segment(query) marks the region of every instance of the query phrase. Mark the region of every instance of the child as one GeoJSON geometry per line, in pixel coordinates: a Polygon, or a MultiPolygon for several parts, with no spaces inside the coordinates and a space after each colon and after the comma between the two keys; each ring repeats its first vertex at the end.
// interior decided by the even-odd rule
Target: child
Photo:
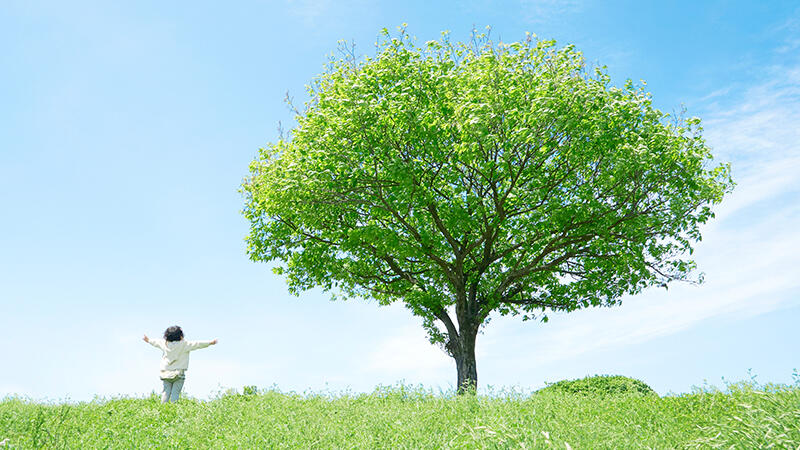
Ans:
{"type": "Polygon", "coordinates": [[[144,341],[163,351],[161,363],[160,377],[163,383],[162,403],[177,402],[185,380],[185,372],[188,368],[189,352],[217,344],[217,339],[210,341],[187,341],[183,339],[183,330],[178,326],[170,326],[164,333],[164,339],[149,339],[147,335],[143,336],[144,341]]]}

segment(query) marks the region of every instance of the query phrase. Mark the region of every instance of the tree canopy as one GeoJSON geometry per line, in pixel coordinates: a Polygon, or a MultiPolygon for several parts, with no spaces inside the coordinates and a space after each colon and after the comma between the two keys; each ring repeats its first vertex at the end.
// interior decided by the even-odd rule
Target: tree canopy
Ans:
{"type": "Polygon", "coordinates": [[[688,257],[704,223],[714,216],[711,209],[732,186],[728,165],[714,165],[698,118],[673,117],[653,107],[649,93],[629,80],[617,88],[603,69],[589,70],[580,51],[531,36],[520,42],[495,44],[483,35],[468,43],[451,43],[447,35],[418,47],[403,29],[396,38],[384,30],[374,57],[334,59],[308,89],[309,99],[288,136],[260,150],[243,185],[246,201],[244,213],[251,223],[247,252],[254,261],[280,261],[275,271],[284,275],[293,294],[318,286],[338,295],[375,299],[382,304],[400,301],[421,318],[432,342],[440,344],[456,361],[459,387],[478,382],[474,351],[476,334],[492,312],[546,320],[548,312],[619,304],[621,296],[678,280],[689,280],[695,265],[688,257]]]}

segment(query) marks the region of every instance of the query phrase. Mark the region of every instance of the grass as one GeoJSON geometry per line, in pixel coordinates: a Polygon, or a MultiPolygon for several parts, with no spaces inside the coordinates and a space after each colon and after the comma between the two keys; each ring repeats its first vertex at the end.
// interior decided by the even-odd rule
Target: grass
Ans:
{"type": "Polygon", "coordinates": [[[182,400],[176,404],[161,405],[156,395],[140,399],[121,398],[73,404],[41,404],[13,397],[0,401],[0,442],[6,439],[6,448],[404,448],[758,448],[800,448],[800,385],[782,386],[742,383],[729,386],[724,392],[710,387],[678,396],[627,394],[570,393],[548,390],[528,395],[510,393],[485,396],[452,396],[404,386],[381,388],[370,394],[303,395],[245,388],[246,394],[228,393],[210,401],[182,400]]]}

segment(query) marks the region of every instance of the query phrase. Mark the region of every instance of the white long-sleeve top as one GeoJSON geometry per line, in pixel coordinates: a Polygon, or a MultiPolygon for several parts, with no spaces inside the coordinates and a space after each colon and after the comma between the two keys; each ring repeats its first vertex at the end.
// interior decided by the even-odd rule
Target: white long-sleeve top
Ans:
{"type": "Polygon", "coordinates": [[[189,341],[185,340],[175,341],[167,341],[163,339],[149,339],[148,343],[157,348],[163,351],[160,367],[160,375],[162,379],[171,379],[182,375],[184,371],[188,369],[189,357],[189,353],[194,350],[205,348],[212,345],[212,341],[189,341]]]}

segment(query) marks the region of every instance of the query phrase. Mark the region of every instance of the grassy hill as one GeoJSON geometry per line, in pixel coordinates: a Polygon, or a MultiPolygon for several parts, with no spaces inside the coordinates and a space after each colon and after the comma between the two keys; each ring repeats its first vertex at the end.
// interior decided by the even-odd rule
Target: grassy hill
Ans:
{"type": "Polygon", "coordinates": [[[156,396],[137,399],[122,398],[73,404],[42,404],[15,398],[0,400],[0,439],[9,448],[417,448],[718,448],[755,448],[772,445],[776,448],[800,448],[800,386],[730,385],[724,392],[710,388],[683,395],[662,397],[646,392],[600,392],[596,389],[546,389],[530,395],[455,396],[406,387],[379,388],[371,394],[307,395],[246,389],[247,394],[229,393],[211,401],[183,400],[176,404],[161,405],[156,396]]]}

